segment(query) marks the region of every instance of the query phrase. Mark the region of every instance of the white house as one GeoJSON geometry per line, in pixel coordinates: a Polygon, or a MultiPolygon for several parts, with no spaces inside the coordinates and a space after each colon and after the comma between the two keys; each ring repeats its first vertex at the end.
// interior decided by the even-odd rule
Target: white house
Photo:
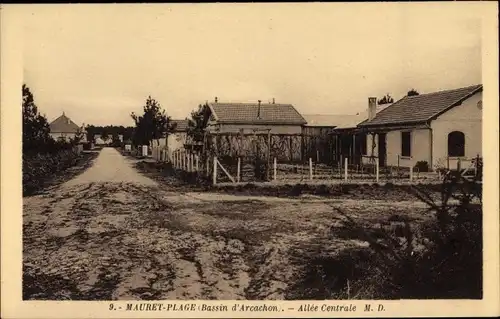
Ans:
{"type": "MultiPolygon", "coordinates": [[[[50,135],[53,139],[58,140],[64,140],[68,142],[73,138],[74,138],[80,129],[81,128],[68,117],[67,117],[63,111],[63,114],[54,120],[49,124],[50,131],[50,135]]],[[[82,142],[86,142],[86,136],[85,132],[82,132],[82,142]]]]}
{"type": "Polygon", "coordinates": [[[176,150],[183,148],[187,141],[187,137],[188,121],[187,119],[183,120],[173,120],[171,121],[174,126],[172,133],[168,135],[166,143],[167,143],[168,149],[170,154],[176,150]]]}
{"type": "Polygon", "coordinates": [[[483,85],[479,84],[462,88],[412,96],[406,96],[378,113],[375,114],[376,98],[369,98],[368,119],[357,126],[368,134],[367,139],[366,155],[378,156],[380,166],[413,166],[420,161],[426,161],[431,169],[442,167],[456,168],[458,160],[466,162],[477,156],[482,154],[482,97],[483,85]]]}
{"type": "Polygon", "coordinates": [[[188,121],[187,119],[184,120],[171,120],[170,122],[173,126],[172,130],[168,136],[163,138],[152,140],[150,145],[152,148],[167,149],[170,156],[175,150],[183,149],[187,141],[187,137],[188,121]]]}

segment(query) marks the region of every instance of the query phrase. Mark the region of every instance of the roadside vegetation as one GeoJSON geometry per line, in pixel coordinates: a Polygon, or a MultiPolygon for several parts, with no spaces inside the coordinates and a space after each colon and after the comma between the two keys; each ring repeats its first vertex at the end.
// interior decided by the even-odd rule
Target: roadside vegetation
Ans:
{"type": "MultiPolygon", "coordinates": [[[[371,223],[355,217],[338,208],[333,209],[342,217],[342,232],[346,239],[356,239],[369,243],[368,247],[342,251],[334,256],[325,256],[320,253],[304,255],[299,258],[304,269],[300,280],[290,290],[290,298],[295,299],[447,299],[482,299],[482,267],[483,263],[482,228],[482,186],[477,177],[471,181],[463,177],[459,173],[451,172],[444,177],[440,192],[441,198],[436,201],[424,187],[412,187],[412,194],[427,205],[431,218],[423,222],[416,222],[407,215],[395,214],[381,223],[371,223]]],[[[332,228],[332,237],[339,237],[339,228],[332,228]]]]}
{"type": "Polygon", "coordinates": [[[55,140],[50,136],[50,131],[49,124],[46,117],[40,113],[34,99],[34,97],[27,85],[23,84],[22,88],[23,100],[22,104],[23,126],[23,136],[22,173],[23,195],[29,195],[40,190],[49,183],[65,174],[66,170],[77,165],[83,170],[90,161],[97,154],[82,154],[78,151],[77,146],[83,136],[83,131],[80,131],[71,141],[55,140]]]}

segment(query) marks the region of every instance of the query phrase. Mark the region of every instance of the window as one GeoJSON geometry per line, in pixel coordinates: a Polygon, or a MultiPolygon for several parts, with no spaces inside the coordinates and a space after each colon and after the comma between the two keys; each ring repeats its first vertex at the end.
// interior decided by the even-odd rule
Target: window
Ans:
{"type": "Polygon", "coordinates": [[[401,132],[401,156],[408,157],[412,156],[411,155],[411,132],[401,132]]]}
{"type": "Polygon", "coordinates": [[[454,131],[448,134],[448,156],[453,157],[461,157],[465,156],[465,134],[459,131],[454,131]]]}

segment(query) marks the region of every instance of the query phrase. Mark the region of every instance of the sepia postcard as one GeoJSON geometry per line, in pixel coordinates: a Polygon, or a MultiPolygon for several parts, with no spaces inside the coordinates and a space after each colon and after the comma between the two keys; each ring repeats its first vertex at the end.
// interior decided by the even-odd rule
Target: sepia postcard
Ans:
{"type": "Polygon", "coordinates": [[[500,316],[499,235],[499,161],[498,2],[453,2],[97,4],[8,4],[0,6],[1,40],[1,317],[7,318],[226,318],[500,316]]]}

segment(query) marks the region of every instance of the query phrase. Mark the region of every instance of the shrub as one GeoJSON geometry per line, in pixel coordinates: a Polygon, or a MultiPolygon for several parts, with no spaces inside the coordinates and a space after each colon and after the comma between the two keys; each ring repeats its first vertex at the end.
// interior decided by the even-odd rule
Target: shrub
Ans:
{"type": "Polygon", "coordinates": [[[267,180],[267,162],[264,160],[258,157],[256,157],[254,163],[254,175],[257,180],[263,181],[267,180]]]}
{"type": "MultiPolygon", "coordinates": [[[[419,228],[412,228],[409,221],[400,219],[398,224],[379,233],[381,240],[376,239],[365,229],[357,224],[353,219],[342,213],[347,220],[347,225],[358,232],[362,238],[368,242],[376,257],[372,261],[371,273],[376,267],[378,276],[371,276],[368,284],[377,288],[370,291],[376,291],[375,296],[363,296],[377,298],[411,298],[415,299],[434,298],[482,298],[482,221],[481,186],[476,180],[470,181],[455,172],[446,176],[441,189],[442,203],[436,203],[427,191],[417,188],[413,189],[415,195],[429,206],[436,217],[419,228]],[[450,198],[460,202],[454,205],[449,203],[450,198]]],[[[357,282],[357,288],[365,289],[368,282],[364,279],[357,282]]]]}
{"type": "Polygon", "coordinates": [[[418,170],[418,172],[429,172],[429,165],[427,161],[419,161],[415,164],[414,169],[418,170]]]}
{"type": "Polygon", "coordinates": [[[354,251],[347,249],[345,253],[335,256],[321,257],[315,256],[304,262],[305,273],[299,280],[305,299],[327,298],[346,299],[446,299],[459,298],[478,299],[482,298],[482,187],[476,178],[471,181],[464,178],[458,173],[454,172],[446,175],[441,186],[441,200],[435,203],[430,191],[415,186],[411,190],[416,197],[428,205],[433,218],[418,226],[412,225],[413,220],[395,214],[377,225],[368,224],[363,225],[340,210],[336,209],[344,218],[344,227],[331,227],[337,233],[333,236],[346,238],[362,240],[368,243],[369,247],[354,251]],[[351,265],[346,272],[342,265],[351,265]],[[453,199],[459,203],[449,203],[453,199]]]}
{"type": "Polygon", "coordinates": [[[56,153],[39,153],[23,154],[22,178],[23,184],[23,193],[28,194],[40,188],[43,184],[44,180],[55,173],[62,171],[76,164],[78,157],[78,153],[71,149],[63,149],[56,153]]]}

